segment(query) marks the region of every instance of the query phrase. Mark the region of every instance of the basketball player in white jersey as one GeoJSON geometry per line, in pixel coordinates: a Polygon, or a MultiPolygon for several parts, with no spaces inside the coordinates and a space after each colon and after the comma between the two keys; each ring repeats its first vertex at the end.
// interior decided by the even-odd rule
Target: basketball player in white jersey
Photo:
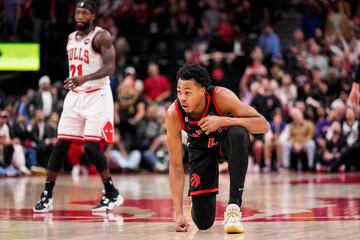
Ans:
{"type": "Polygon", "coordinates": [[[104,211],[111,210],[115,207],[123,204],[123,199],[113,184],[111,178],[106,159],[98,144],[101,140],[105,140],[108,144],[113,142],[113,100],[109,80],[109,76],[113,73],[115,66],[115,52],[111,36],[108,31],[94,25],[97,6],[92,0],[82,0],[77,3],[75,11],[75,19],[77,31],[70,34],[68,38],[67,50],[69,65],[69,77],[64,82],[64,88],[70,90],[66,96],[62,113],[58,128],[58,140],[48,162],[45,187],[40,199],[32,210],[35,212],[47,212],[53,210],[53,195],[52,193],[58,173],[60,170],[68,149],[72,141],[84,141],[86,153],[94,164],[102,179],[105,190],[97,206],[92,209],[94,211],[104,211]]]}

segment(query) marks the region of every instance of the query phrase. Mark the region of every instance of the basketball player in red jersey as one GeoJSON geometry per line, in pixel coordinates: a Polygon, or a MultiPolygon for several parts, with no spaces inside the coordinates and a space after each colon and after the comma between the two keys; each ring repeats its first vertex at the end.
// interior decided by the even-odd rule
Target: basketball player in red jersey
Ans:
{"type": "Polygon", "coordinates": [[[115,66],[115,51],[110,33],[103,29],[94,25],[95,18],[97,7],[93,1],[87,0],[81,0],[76,4],[75,15],[75,19],[77,31],[70,34],[68,38],[67,50],[69,65],[69,75],[71,76],[64,81],[64,88],[70,90],[66,96],[62,113],[58,128],[58,140],[48,162],[45,187],[40,199],[33,208],[33,212],[47,212],[53,210],[53,189],[59,171],[65,158],[69,147],[72,141],[84,141],[86,153],[92,161],[100,175],[104,185],[105,191],[98,204],[91,210],[96,211],[106,211],[122,204],[123,199],[113,184],[111,178],[106,159],[98,144],[102,139],[109,143],[113,143],[113,100],[110,85],[109,76],[113,73],[115,66]]]}
{"type": "Polygon", "coordinates": [[[216,210],[216,195],[218,191],[218,158],[223,157],[228,161],[230,180],[230,193],[228,205],[224,214],[224,229],[226,233],[243,233],[244,229],[241,220],[241,207],[244,184],[248,161],[248,150],[249,138],[248,133],[267,133],[269,125],[265,118],[258,113],[255,109],[241,102],[235,94],[226,88],[209,86],[210,78],[206,69],[199,65],[192,64],[181,67],[177,74],[177,100],[170,106],[166,117],[167,141],[170,157],[169,179],[176,216],[176,231],[187,231],[189,226],[183,212],[184,171],[182,161],[181,129],[188,133],[187,149],[189,154],[190,172],[190,181],[189,194],[192,200],[191,216],[197,227],[202,230],[210,228],[214,222],[216,210]]]}

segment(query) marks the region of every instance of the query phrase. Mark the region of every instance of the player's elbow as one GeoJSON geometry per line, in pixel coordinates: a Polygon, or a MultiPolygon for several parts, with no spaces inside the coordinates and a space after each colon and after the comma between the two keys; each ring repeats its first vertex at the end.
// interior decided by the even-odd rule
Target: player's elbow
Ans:
{"type": "Polygon", "coordinates": [[[250,132],[254,134],[260,134],[267,133],[269,131],[270,127],[268,122],[265,118],[261,116],[260,119],[260,121],[255,124],[253,129],[250,132]]]}
{"type": "Polygon", "coordinates": [[[267,120],[264,118],[263,121],[264,119],[263,128],[263,132],[261,133],[266,133],[270,130],[270,126],[267,120]]]}

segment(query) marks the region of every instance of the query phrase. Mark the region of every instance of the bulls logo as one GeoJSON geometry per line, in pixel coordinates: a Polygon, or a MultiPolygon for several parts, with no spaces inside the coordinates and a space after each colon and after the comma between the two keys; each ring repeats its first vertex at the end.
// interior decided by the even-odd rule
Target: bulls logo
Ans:
{"type": "Polygon", "coordinates": [[[112,144],[114,140],[114,136],[113,138],[114,132],[113,127],[111,123],[108,121],[105,125],[102,130],[103,130],[103,134],[105,139],[107,143],[112,144]]]}
{"type": "Polygon", "coordinates": [[[200,176],[197,174],[192,174],[190,180],[190,182],[191,186],[195,188],[199,186],[201,181],[200,176]]]}

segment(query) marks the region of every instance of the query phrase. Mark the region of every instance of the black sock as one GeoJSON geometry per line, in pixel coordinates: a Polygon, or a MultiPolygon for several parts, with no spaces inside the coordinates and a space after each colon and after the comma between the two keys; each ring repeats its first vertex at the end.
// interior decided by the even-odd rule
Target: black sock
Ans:
{"type": "Polygon", "coordinates": [[[245,178],[247,170],[248,164],[248,147],[249,139],[247,131],[241,127],[231,127],[228,131],[227,135],[224,142],[224,152],[227,158],[229,166],[230,186],[229,204],[235,203],[241,208],[242,201],[242,197],[244,186],[245,178]]]}
{"type": "Polygon", "coordinates": [[[242,192],[243,192],[241,189],[241,194],[240,192],[236,198],[230,198],[228,204],[236,204],[240,207],[241,207],[242,201],[242,192]]]}
{"type": "Polygon", "coordinates": [[[111,177],[109,178],[103,182],[105,188],[105,192],[108,193],[112,193],[116,191],[116,190],[113,184],[111,177]]]}
{"type": "Polygon", "coordinates": [[[45,189],[48,193],[49,198],[53,197],[52,196],[52,192],[55,184],[55,182],[50,181],[46,181],[45,184],[45,189]]]}

